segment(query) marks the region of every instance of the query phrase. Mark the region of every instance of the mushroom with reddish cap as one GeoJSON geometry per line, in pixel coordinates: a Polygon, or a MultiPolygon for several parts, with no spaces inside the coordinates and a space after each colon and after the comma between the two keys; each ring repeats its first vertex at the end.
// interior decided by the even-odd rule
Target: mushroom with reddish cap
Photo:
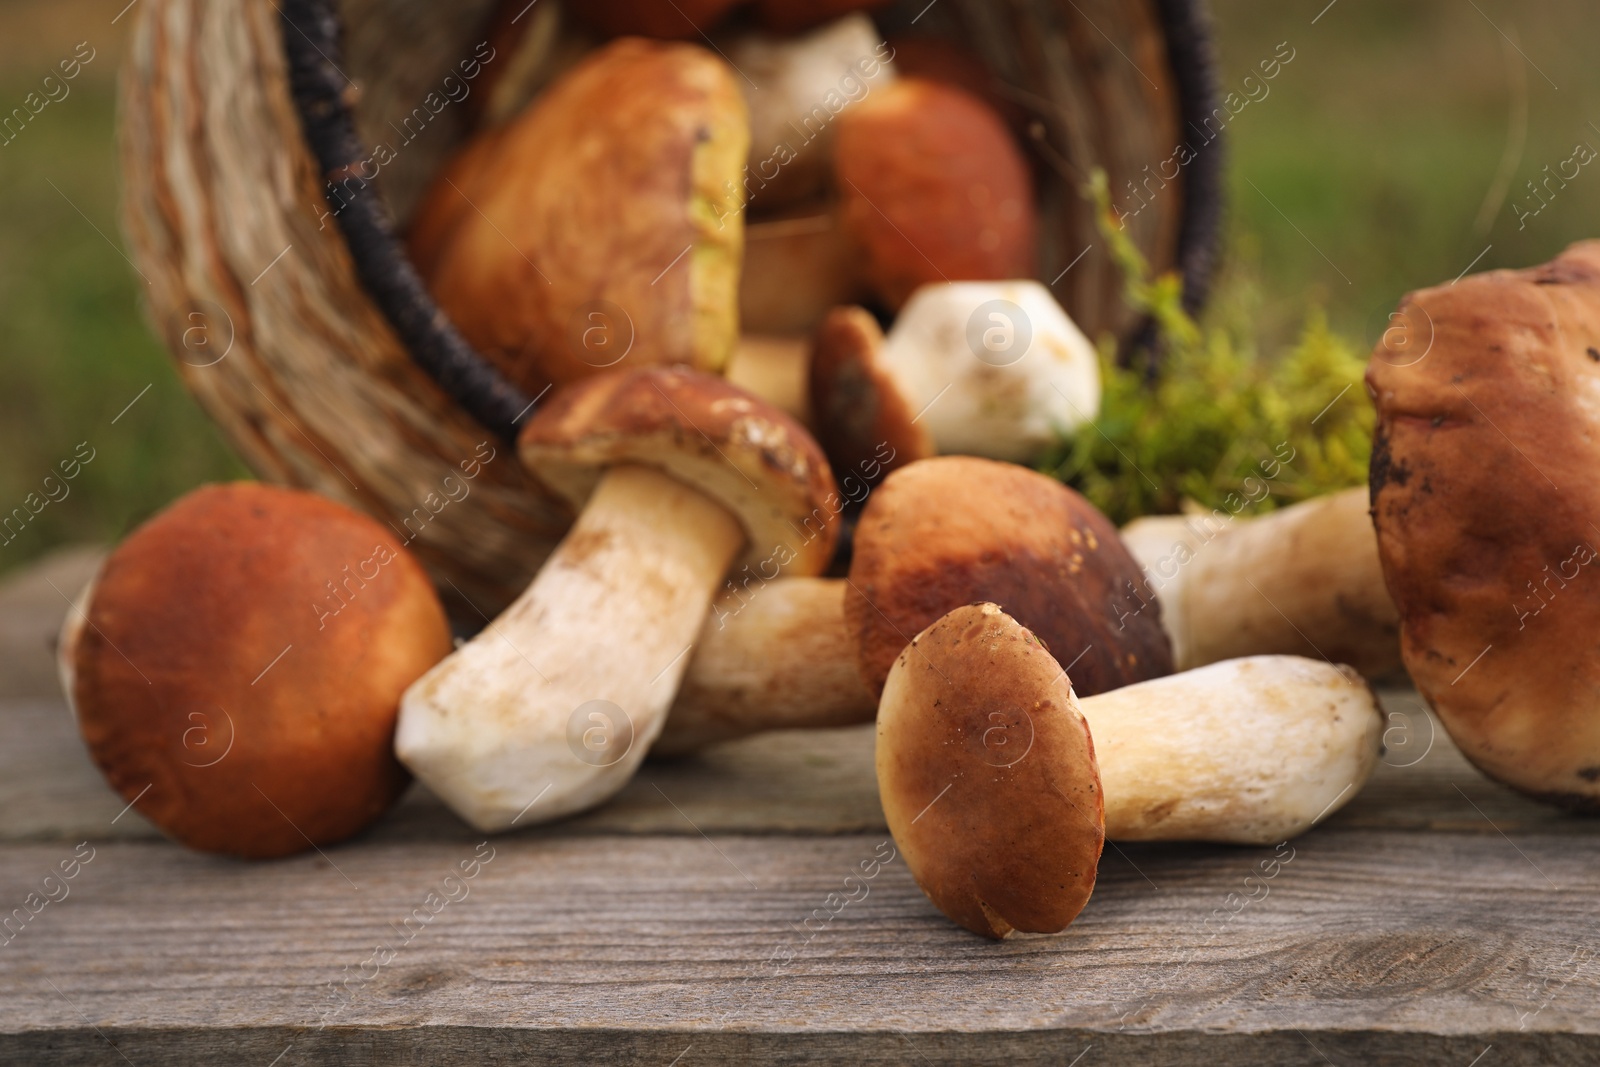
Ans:
{"type": "Polygon", "coordinates": [[[1355,794],[1376,765],[1384,721],[1371,691],[1352,669],[1290,656],[1234,660],[1078,700],[1067,672],[1032,632],[991,603],[956,608],[926,629],[901,651],[886,681],[879,709],[876,760],[880,795],[890,829],[917,882],[946,916],[977,933],[1001,938],[1016,930],[1053,933],[1071,922],[1090,897],[1102,840],[1195,840],[1266,845],[1302,833],[1355,794]]]}
{"type": "Polygon", "coordinates": [[[552,490],[582,510],[575,524],[522,596],[486,629],[411,687],[403,698],[396,744],[402,761],[469,823],[488,832],[553,818],[597,804],[623,787],[658,734],[718,585],[739,556],[780,573],[819,574],[831,558],[837,534],[833,479],[818,445],[788,416],[720,379],[683,368],[651,368],[594,377],[556,393],[524,426],[518,446],[523,463],[552,490]]]}
{"type": "Polygon", "coordinates": [[[839,115],[834,156],[835,181],[841,201],[845,227],[865,253],[867,271],[881,300],[896,309],[921,285],[937,282],[1031,277],[1036,267],[1038,231],[1033,184],[1028,164],[1004,120],[982,100],[955,86],[918,78],[900,78],[839,115]]]}
{"type": "Polygon", "coordinates": [[[894,455],[890,468],[941,453],[969,454],[1027,463],[1060,436],[1098,415],[1101,387],[1096,351],[1043,285],[1034,281],[933,284],[916,291],[886,338],[873,317],[862,308],[839,308],[829,314],[815,337],[810,374],[812,408],[820,437],[837,469],[851,469],[889,447],[894,455]]]}
{"type": "Polygon", "coordinates": [[[1351,665],[1368,678],[1384,677],[1400,669],[1399,616],[1385,586],[1364,486],[1300,502],[1257,518],[1239,519],[1223,511],[1177,516],[1153,516],[1135,520],[1122,530],[1123,541],[1145,569],[1145,580],[1127,589],[1118,612],[1136,616],[1158,599],[1179,670],[1240,656],[1279,653],[1316,656],[1351,665]]]}
{"type": "Polygon", "coordinates": [[[446,167],[419,207],[412,240],[418,266],[440,307],[471,343],[530,395],[617,365],[684,364],[711,371],[721,369],[738,338],[737,303],[742,236],[740,175],[748,148],[748,122],[735,75],[723,60],[698,46],[625,38],[598,49],[560,77],[517,118],[465,147],[462,165],[446,167]]]}
{"type": "Polygon", "coordinates": [[[410,780],[391,750],[401,692],[451,650],[450,631],[435,590],[421,567],[385,526],[314,494],[247,482],[198,488],[141,526],[108,556],[66,620],[58,653],[63,687],[92,757],[112,787],[161,830],[191,848],[249,858],[279,857],[350,837],[386,811],[410,780]]]}
{"type": "Polygon", "coordinates": [[[1134,615],[1118,611],[1122,590],[1141,576],[1137,564],[1121,544],[1114,526],[1079,494],[1049,477],[1019,466],[968,457],[944,457],[915,463],[895,472],[870,495],[856,530],[848,581],[820,580],[799,588],[791,578],[756,583],[722,598],[705,625],[683,689],[671,711],[659,750],[673,753],[770,728],[835,726],[871,720],[888,670],[910,637],[956,606],[979,601],[995,601],[1070,659],[1076,688],[1083,696],[1171,673],[1173,662],[1157,608],[1134,615]]]}
{"type": "Polygon", "coordinates": [[[1407,295],[1369,364],[1367,382],[1378,413],[1370,477],[1379,556],[1401,620],[1401,649],[1408,671],[1463,753],[1489,776],[1541,801],[1580,812],[1600,815],[1600,650],[1592,636],[1600,622],[1600,579],[1591,567],[1600,549],[1600,508],[1592,491],[1600,442],[1600,241],[1573,245],[1550,263],[1519,271],[1493,271],[1407,295]]]}

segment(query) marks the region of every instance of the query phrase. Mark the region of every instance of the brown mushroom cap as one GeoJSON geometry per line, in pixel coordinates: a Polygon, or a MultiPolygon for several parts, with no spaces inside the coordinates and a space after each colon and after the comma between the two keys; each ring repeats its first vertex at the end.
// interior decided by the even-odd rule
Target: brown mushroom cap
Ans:
{"type": "Polygon", "coordinates": [[[876,693],[908,639],[956,605],[990,600],[1031,629],[1070,670],[1078,695],[1086,696],[1172,673],[1171,649],[1155,603],[1131,613],[1128,589],[1141,587],[1142,571],[1120,540],[1115,526],[1077,493],[1053,479],[1020,466],[973,457],[949,456],[915,462],[891,474],[869,497],[856,532],[844,621],[857,642],[864,679],[876,693]]]}
{"type": "Polygon", "coordinates": [[[749,539],[742,562],[758,568],[765,579],[782,573],[806,576],[820,574],[831,560],[838,535],[841,501],[825,456],[813,437],[789,415],[718,377],[682,368],[650,368],[600,375],[557,391],[525,424],[518,440],[522,463],[556,493],[580,509],[607,467],[624,462],[653,466],[719,502],[743,523],[749,539]]]}
{"type": "Polygon", "coordinates": [[[1550,263],[1521,271],[1495,271],[1408,295],[1374,353],[1366,376],[1378,413],[1370,476],[1373,512],[1385,581],[1400,613],[1403,658],[1410,674],[1462,750],[1483,772],[1531,796],[1570,809],[1600,814],[1600,650],[1592,636],[1600,625],[1600,400],[1600,241],[1574,245],[1550,263]]]}
{"type": "Polygon", "coordinates": [[[1036,267],[1037,222],[1032,180],[1027,163],[1003,119],[980,99],[955,86],[917,78],[901,78],[839,114],[834,164],[845,228],[865,249],[868,273],[880,297],[897,309],[920,285],[943,281],[1032,278],[1036,267]]]}
{"type": "Polygon", "coordinates": [[[615,366],[682,363],[716,371],[724,364],[736,341],[743,196],[740,176],[748,151],[749,133],[745,105],[733,71],[715,54],[693,45],[625,38],[598,49],[548,87],[520,116],[466,148],[475,176],[454,165],[444,170],[418,209],[415,246],[429,290],[463,335],[529,394],[615,366]]]}
{"type": "Polygon", "coordinates": [[[810,398],[815,425],[827,428],[820,439],[836,471],[872,475],[870,481],[897,467],[936,455],[936,444],[926,426],[916,421],[919,414],[878,359],[886,339],[874,316],[861,307],[848,306],[830,310],[814,337],[810,370],[810,398]]]}
{"type": "Polygon", "coordinates": [[[250,858],[282,856],[354,835],[388,808],[410,780],[391,749],[401,692],[451,650],[450,631],[434,588],[419,564],[383,525],[314,494],[251,483],[237,483],[196,489],[140,527],[106,558],[83,617],[69,629],[60,654],[68,695],[91,755],[114,789],[166,833],[192,848],[250,858]]]}
{"type": "Polygon", "coordinates": [[[939,909],[956,923],[985,936],[1003,938],[1013,931],[1056,932],[1074,920],[1092,893],[1104,838],[1104,806],[1093,742],[1065,672],[1031,632],[991,603],[958,607],[921,632],[899,655],[884,687],[877,723],[876,768],[882,805],[894,840],[919,885],[939,909]]]}

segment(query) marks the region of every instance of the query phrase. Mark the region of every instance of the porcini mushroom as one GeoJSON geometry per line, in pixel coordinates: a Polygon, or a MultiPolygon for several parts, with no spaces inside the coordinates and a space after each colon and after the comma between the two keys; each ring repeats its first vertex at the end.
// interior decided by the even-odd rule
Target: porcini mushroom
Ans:
{"type": "Polygon", "coordinates": [[[871,494],[857,526],[848,581],[819,581],[798,589],[790,578],[756,583],[725,596],[707,621],[683,690],[669,717],[658,751],[679,753],[710,742],[775,728],[831,726],[870,721],[887,672],[909,637],[952,608],[979,600],[997,602],[1069,658],[1077,690],[1086,695],[1169,674],[1173,664],[1158,609],[1134,615],[1117,611],[1122,588],[1139,577],[1139,567],[1121,544],[1114,526],[1077,493],[1046,476],[1014,465],[967,457],[941,457],[898,469],[871,494]],[[865,685],[851,685],[845,670],[855,668],[865,685]]]}
{"type": "Polygon", "coordinates": [[[516,119],[466,148],[474,175],[452,166],[435,182],[419,212],[414,241],[424,278],[440,306],[465,337],[531,395],[618,365],[680,364],[720,371],[738,338],[737,301],[742,235],[740,174],[748,151],[748,124],[735,76],[720,58],[699,46],[625,38],[598,49],[561,76],[516,119]]]}
{"type": "Polygon", "coordinates": [[[246,482],[198,488],[143,524],[107,557],[68,616],[57,652],[64,690],[93,760],[115,790],[162,831],[191,848],[249,858],[282,856],[350,837],[383,813],[410,781],[391,750],[400,693],[451,650],[449,627],[434,589],[423,570],[385,526],[311,493],[246,482]]]}
{"type": "Polygon", "coordinates": [[[901,311],[887,337],[864,308],[839,308],[829,314],[815,337],[810,374],[812,407],[820,439],[837,469],[852,469],[890,445],[896,455],[890,467],[941,453],[962,453],[1020,462],[1032,460],[1044,447],[1098,414],[1101,386],[1096,351],[1042,284],[1028,281],[938,284],[921,287],[901,311]]]}
{"type": "Polygon", "coordinates": [[[1079,700],[1066,671],[1034,635],[992,603],[957,608],[920,633],[899,655],[886,681],[878,715],[876,762],[880,794],[890,831],[918,883],[945,915],[972,931],[998,939],[1016,930],[1053,933],[1073,921],[1092,891],[1102,838],[1271,844],[1302,833],[1355,794],[1376,765],[1384,722],[1371,691],[1353,670],[1297,657],[1258,657],[1221,663],[1079,700]]]}
{"type": "Polygon", "coordinates": [[[396,744],[401,760],[466,821],[487,832],[545,820],[592,806],[623,787],[658,734],[716,590],[733,561],[741,555],[776,574],[819,574],[832,555],[839,523],[826,504],[835,487],[820,448],[794,420],[718,378],[682,368],[650,368],[599,376],[560,390],[524,425],[518,447],[524,465],[582,513],[523,595],[485,630],[412,686],[403,697],[396,744]]]}
{"type": "Polygon", "coordinates": [[[955,86],[918,78],[901,78],[840,114],[834,153],[835,176],[846,230],[863,249],[868,275],[879,297],[892,308],[899,308],[919,286],[940,281],[992,280],[1031,277],[1036,266],[1038,225],[1030,170],[1005,121],[980,99],[955,86]]]}
{"type": "Polygon", "coordinates": [[[1320,657],[1352,666],[1369,679],[1387,676],[1400,668],[1399,616],[1384,584],[1365,486],[1306,500],[1256,518],[1237,518],[1220,510],[1207,514],[1147,517],[1135,520],[1122,530],[1122,539],[1145,570],[1145,580],[1125,590],[1118,613],[1138,614],[1158,598],[1178,670],[1246,655],[1285,653],[1320,657]]]}
{"type": "Polygon", "coordinates": [[[1402,652],[1407,670],[1462,752],[1486,774],[1532,797],[1577,812],[1600,814],[1600,652],[1591,636],[1600,620],[1600,581],[1590,568],[1600,544],[1600,510],[1590,484],[1600,451],[1600,241],[1573,245],[1550,263],[1519,271],[1493,271],[1407,295],[1370,361],[1366,379],[1378,413],[1370,476],[1373,512],[1383,573],[1400,615],[1402,652]]]}

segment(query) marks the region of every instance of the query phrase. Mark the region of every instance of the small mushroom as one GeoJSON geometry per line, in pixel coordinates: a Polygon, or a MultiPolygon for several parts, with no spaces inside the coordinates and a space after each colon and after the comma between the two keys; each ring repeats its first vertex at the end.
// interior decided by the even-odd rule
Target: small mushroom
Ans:
{"type": "Polygon", "coordinates": [[[1137,565],[1119,541],[1114,525],[1080,496],[1050,477],[1010,464],[966,457],[946,457],[914,463],[896,472],[872,493],[858,523],[849,580],[817,580],[798,588],[793,579],[749,582],[730,590],[712,611],[657,751],[678,752],[767,729],[834,726],[871,720],[887,672],[910,637],[952,608],[979,600],[997,602],[1069,658],[1078,691],[1086,695],[1171,673],[1172,663],[1158,608],[1132,617],[1116,613],[1119,591],[1140,576],[1137,565]],[[850,669],[866,684],[851,683],[850,669]]]}
{"type": "Polygon", "coordinates": [[[1600,493],[1591,492],[1600,441],[1600,241],[1573,245],[1550,263],[1519,271],[1493,271],[1407,295],[1369,363],[1366,382],[1378,408],[1370,480],[1379,556],[1400,617],[1402,654],[1409,673],[1463,753],[1487,775],[1530,796],[1576,812],[1600,815],[1600,648],[1593,636],[1600,623],[1600,576],[1594,563],[1600,544],[1600,493]]]}
{"type": "Polygon", "coordinates": [[[553,491],[581,510],[577,521],[526,591],[482,632],[412,686],[403,697],[396,747],[403,762],[466,821],[487,832],[543,821],[595,805],[623,787],[656,738],[718,586],[736,558],[798,576],[820,574],[832,556],[839,523],[826,505],[835,485],[819,447],[794,420],[720,379],[682,368],[652,368],[591,378],[556,393],[524,426],[518,445],[523,463],[553,491]]]}
{"type": "Polygon", "coordinates": [[[901,312],[887,338],[867,311],[849,306],[831,312],[817,333],[812,352],[811,398],[820,438],[837,470],[853,469],[890,447],[895,455],[889,468],[940,453],[970,454],[1019,462],[1031,462],[1044,447],[1099,413],[1101,385],[1096,351],[1041,283],[1028,281],[934,284],[919,289],[901,312]]]}
{"type": "Polygon", "coordinates": [[[463,335],[530,395],[619,365],[683,364],[710,371],[721,370],[738,337],[737,306],[743,227],[740,176],[748,148],[748,122],[734,72],[717,55],[694,45],[625,38],[604,46],[563,74],[518,117],[466,146],[463,160],[444,169],[419,207],[411,241],[417,265],[439,305],[463,335]]]}
{"type": "Polygon", "coordinates": [[[1400,669],[1399,616],[1384,584],[1365,486],[1297,503],[1257,518],[1238,519],[1225,512],[1139,518],[1124,528],[1121,537],[1145,570],[1145,580],[1124,591],[1117,614],[1137,615],[1158,599],[1179,670],[1246,655],[1281,653],[1314,656],[1351,665],[1368,678],[1381,678],[1400,669]]]}
{"type": "Polygon", "coordinates": [[[391,750],[398,705],[404,689],[451,651],[450,633],[443,609],[425,572],[385,526],[313,494],[250,482],[198,488],[146,522],[109,555],[67,618],[58,652],[63,688],[93,760],[115,790],[162,831],[191,848],[249,858],[279,857],[350,837],[386,811],[410,780],[391,750]]]}
{"type": "Polygon", "coordinates": [[[918,78],[901,78],[840,114],[834,154],[835,183],[841,200],[845,229],[863,249],[869,276],[879,297],[892,308],[899,308],[920,285],[943,281],[997,280],[1032,276],[1036,267],[1038,228],[1031,171],[1005,121],[980,99],[955,86],[918,78]]]}
{"type": "Polygon", "coordinates": [[[1297,657],[1260,657],[1226,662],[1079,700],[1065,671],[1035,635],[992,603],[956,608],[922,632],[901,651],[886,681],[878,715],[876,762],[880,795],[891,832],[914,877],[938,908],[956,923],[988,937],[1061,930],[1077,916],[1091,894],[1102,840],[1194,840],[1267,845],[1302,833],[1356,794],[1376,764],[1384,721],[1371,691],[1353,670],[1297,657]]]}

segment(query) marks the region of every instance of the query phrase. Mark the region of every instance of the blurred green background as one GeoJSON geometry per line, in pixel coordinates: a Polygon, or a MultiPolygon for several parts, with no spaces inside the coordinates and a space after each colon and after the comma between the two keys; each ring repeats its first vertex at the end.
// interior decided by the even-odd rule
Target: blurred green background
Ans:
{"type": "MultiPolygon", "coordinates": [[[[1229,126],[1229,285],[1260,288],[1259,335],[1266,351],[1294,337],[1311,306],[1325,307],[1333,327],[1361,349],[1370,348],[1404,290],[1454,278],[1478,257],[1474,269],[1535,264],[1577,239],[1600,232],[1600,167],[1587,167],[1520,229],[1515,205],[1532,203],[1527,184],[1569,157],[1580,141],[1599,149],[1600,71],[1583,52],[1600,26],[1600,12],[1576,0],[1516,3],[1511,0],[1301,0],[1271,5],[1255,0],[1212,0],[1225,89],[1233,88],[1283,41],[1296,53],[1263,99],[1249,105],[1229,126]]],[[[180,385],[142,316],[139,278],[120,252],[114,139],[115,75],[137,7],[112,24],[127,0],[6,0],[0,3],[0,112],[9,112],[83,40],[96,51],[64,100],[52,103],[0,152],[0,513],[10,511],[85,440],[96,452],[63,501],[46,506],[19,538],[0,546],[0,572],[69,541],[109,541],[194,483],[246,473],[180,385]]]]}

